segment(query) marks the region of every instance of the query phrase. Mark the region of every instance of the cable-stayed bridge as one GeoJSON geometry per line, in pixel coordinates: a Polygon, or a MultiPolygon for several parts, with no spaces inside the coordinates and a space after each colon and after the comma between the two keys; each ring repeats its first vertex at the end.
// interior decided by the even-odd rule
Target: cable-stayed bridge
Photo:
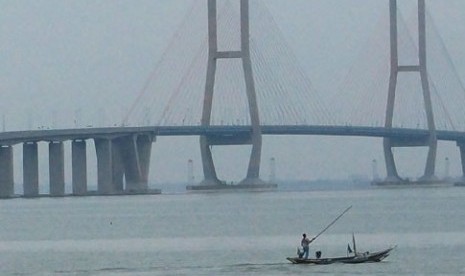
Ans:
{"type": "Polygon", "coordinates": [[[244,183],[248,185],[263,185],[260,177],[261,135],[325,135],[383,137],[383,142],[388,182],[400,181],[391,148],[398,147],[423,146],[429,149],[423,181],[434,181],[437,140],[456,141],[464,154],[465,128],[462,104],[465,100],[465,91],[433,20],[428,14],[424,0],[419,0],[413,16],[406,16],[397,8],[397,1],[391,0],[386,7],[391,12],[375,26],[370,40],[338,91],[316,91],[304,69],[269,12],[264,1],[209,1],[205,10],[205,2],[195,1],[159,62],[117,127],[31,131],[5,132],[0,135],[1,189],[3,196],[10,196],[13,190],[12,145],[23,143],[23,156],[24,194],[31,197],[38,194],[38,161],[37,141],[49,141],[50,191],[52,195],[64,194],[63,141],[72,140],[73,194],[87,193],[86,162],[86,140],[94,140],[97,153],[98,181],[98,193],[111,194],[126,190],[143,191],[147,189],[151,147],[157,136],[200,136],[204,180],[202,185],[223,185],[217,176],[211,150],[215,146],[252,144],[251,156],[244,183]]]}

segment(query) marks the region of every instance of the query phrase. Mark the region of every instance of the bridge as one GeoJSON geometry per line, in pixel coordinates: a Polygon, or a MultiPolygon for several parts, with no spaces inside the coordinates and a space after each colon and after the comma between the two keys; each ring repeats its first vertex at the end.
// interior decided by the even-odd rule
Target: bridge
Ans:
{"type": "MultiPolygon", "coordinates": [[[[377,137],[382,138],[388,183],[403,182],[398,174],[392,149],[396,147],[428,147],[428,153],[422,181],[433,182],[437,180],[435,173],[437,140],[452,141],[458,145],[462,159],[462,169],[465,174],[465,129],[459,131],[462,113],[453,109],[462,109],[465,90],[453,67],[427,54],[427,21],[426,0],[418,0],[416,25],[417,39],[413,39],[403,18],[399,18],[398,4],[396,0],[389,0],[388,40],[375,41],[389,47],[388,55],[381,58],[390,65],[388,75],[376,69],[363,93],[355,94],[362,105],[368,105],[377,110],[384,104],[383,125],[368,126],[363,120],[380,117],[370,110],[357,114],[358,105],[350,105],[348,114],[354,117],[361,116],[362,122],[358,124],[345,124],[331,117],[335,113],[313,98],[313,89],[304,72],[295,66],[296,60],[285,51],[286,46],[279,37],[266,40],[267,48],[256,47],[258,43],[257,36],[271,37],[266,31],[273,22],[268,13],[262,10],[255,37],[251,38],[249,0],[225,1],[218,6],[217,0],[207,0],[208,30],[206,44],[200,43],[192,61],[183,63],[183,75],[162,80],[173,84],[167,95],[159,95],[167,105],[154,109],[158,114],[158,124],[151,123],[141,103],[153,102],[154,94],[150,87],[161,70],[170,73],[177,70],[171,61],[159,64],[119,125],[108,127],[98,127],[9,131],[0,133],[0,197],[14,196],[13,146],[22,144],[23,156],[23,184],[24,196],[39,196],[38,142],[49,142],[50,196],[64,196],[64,141],[72,141],[72,195],[87,195],[87,140],[93,140],[96,150],[99,194],[118,194],[126,192],[147,193],[152,144],[161,136],[199,136],[204,179],[199,185],[206,187],[221,187],[224,183],[218,178],[211,150],[213,146],[251,145],[252,149],[246,176],[241,184],[258,187],[268,184],[260,178],[262,135],[319,135],[377,137]],[[415,91],[412,95],[414,109],[404,106],[406,91],[400,84],[402,77],[416,76],[418,88],[406,88],[415,91]],[[451,72],[448,76],[443,72],[438,81],[434,79],[429,66],[431,60],[451,72]],[[457,93],[457,106],[446,106],[444,99],[449,91],[457,93]],[[290,93],[282,87],[291,85],[297,98],[279,100],[278,95],[290,93]],[[128,126],[137,113],[146,121],[144,126],[128,126]],[[388,88],[383,92],[378,86],[380,76],[387,77],[388,88]],[[380,90],[385,100],[377,100],[368,93],[380,90]],[[408,45],[414,58],[409,60],[401,50],[408,45]],[[261,73],[261,68],[270,68],[279,75],[272,76],[261,73]],[[400,115],[404,110],[407,127],[403,127],[400,115]],[[262,105],[269,98],[275,98],[274,103],[262,105]],[[220,69],[227,70],[225,75],[218,75],[220,69]],[[203,64],[207,64],[205,70],[196,70],[203,64]],[[237,70],[227,71],[228,66],[237,70]],[[313,110],[309,116],[307,110],[313,110]],[[273,123],[281,120],[281,124],[273,123]]],[[[174,39],[164,57],[180,55],[175,50],[187,50],[179,47],[192,44],[174,39]]],[[[345,90],[356,90],[352,76],[344,86],[345,90]]],[[[194,4],[188,17],[197,13],[199,7],[204,5],[194,4]]],[[[186,36],[177,32],[178,39],[186,36]]],[[[434,47],[442,48],[440,43],[434,47]]]]}

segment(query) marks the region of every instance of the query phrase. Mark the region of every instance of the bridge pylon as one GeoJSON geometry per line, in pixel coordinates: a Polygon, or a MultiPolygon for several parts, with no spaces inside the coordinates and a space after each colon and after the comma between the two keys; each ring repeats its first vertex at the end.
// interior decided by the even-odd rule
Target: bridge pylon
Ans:
{"type": "Polygon", "coordinates": [[[216,186],[223,185],[223,182],[218,179],[211,152],[211,146],[220,145],[237,145],[252,144],[252,149],[246,178],[239,184],[248,185],[259,185],[263,183],[259,178],[262,140],[257,100],[254,81],[250,54],[249,33],[249,0],[240,0],[240,15],[241,47],[239,51],[218,51],[217,18],[217,0],[208,0],[208,60],[201,125],[205,127],[210,126],[211,122],[212,104],[214,93],[216,69],[218,59],[241,59],[244,73],[245,83],[245,87],[251,121],[251,133],[246,136],[210,136],[206,135],[200,136],[200,148],[202,160],[204,179],[200,186],[216,186]]]}
{"type": "Polygon", "coordinates": [[[436,180],[435,173],[435,166],[437,147],[437,138],[428,77],[427,66],[426,41],[426,23],[425,0],[418,0],[418,57],[419,63],[411,65],[399,65],[398,45],[397,8],[397,0],[390,0],[390,42],[391,56],[390,60],[391,64],[390,77],[385,122],[385,128],[392,128],[397,80],[399,73],[410,72],[418,72],[420,76],[423,94],[424,106],[428,125],[429,135],[425,139],[413,140],[401,140],[388,137],[384,138],[383,144],[387,175],[386,182],[401,182],[402,180],[399,176],[396,167],[392,150],[393,147],[427,146],[429,147],[424,174],[419,181],[432,181],[436,180]]]}

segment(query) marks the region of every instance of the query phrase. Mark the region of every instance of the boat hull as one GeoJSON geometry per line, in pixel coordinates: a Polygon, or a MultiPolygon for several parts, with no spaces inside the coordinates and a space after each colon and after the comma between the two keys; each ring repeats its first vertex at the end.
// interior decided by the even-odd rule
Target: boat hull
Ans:
{"type": "Polygon", "coordinates": [[[324,265],[336,263],[346,263],[351,264],[360,263],[379,262],[386,258],[395,247],[392,247],[384,250],[371,253],[368,252],[351,256],[343,257],[326,258],[306,259],[294,257],[288,257],[287,260],[294,264],[305,264],[324,265]]]}

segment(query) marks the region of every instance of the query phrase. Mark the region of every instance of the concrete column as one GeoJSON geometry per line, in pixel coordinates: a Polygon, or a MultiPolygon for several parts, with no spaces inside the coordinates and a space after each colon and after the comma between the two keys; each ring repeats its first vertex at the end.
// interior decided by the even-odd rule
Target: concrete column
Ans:
{"type": "Polygon", "coordinates": [[[14,177],[13,154],[13,146],[0,146],[0,197],[4,198],[5,197],[11,197],[14,193],[14,177]]]}
{"type": "Polygon", "coordinates": [[[125,173],[124,169],[123,160],[121,152],[121,143],[119,139],[117,140],[112,140],[111,154],[112,162],[112,175],[113,187],[115,192],[123,192],[124,190],[124,173],[125,173]]]}
{"type": "MultiPolygon", "coordinates": [[[[201,122],[202,126],[210,126],[211,113],[214,89],[217,60],[218,47],[217,42],[217,9],[216,0],[208,0],[208,27],[209,49],[206,80],[203,104],[202,118],[201,122]]],[[[205,136],[200,136],[200,150],[201,154],[204,177],[203,185],[218,185],[220,182],[217,177],[216,171],[213,160],[210,147],[205,136]]]]}
{"type": "Polygon", "coordinates": [[[64,164],[64,147],[63,142],[49,142],[49,165],[50,187],[50,196],[63,196],[65,193],[65,187],[64,164]]]}
{"type": "Polygon", "coordinates": [[[75,195],[85,195],[87,192],[87,170],[86,147],[86,140],[73,140],[72,143],[72,193],[75,195]]]}
{"type": "Polygon", "coordinates": [[[217,185],[221,184],[217,176],[216,169],[214,164],[210,146],[207,142],[207,140],[208,140],[206,136],[200,136],[200,148],[204,178],[202,185],[217,185]]]}
{"type": "Polygon", "coordinates": [[[253,132],[252,135],[252,149],[246,178],[241,183],[248,184],[259,184],[255,182],[260,182],[259,177],[261,154],[262,140],[259,116],[253,73],[250,55],[249,6],[249,0],[241,0],[240,7],[241,5],[241,43],[242,61],[244,73],[247,97],[253,132]]]}
{"type": "Polygon", "coordinates": [[[113,161],[112,154],[112,143],[110,139],[94,139],[95,143],[97,158],[98,180],[98,194],[114,194],[113,180],[112,159],[113,161]]]}
{"type": "Polygon", "coordinates": [[[151,158],[151,154],[152,144],[154,142],[154,138],[152,136],[146,135],[142,135],[138,137],[137,143],[137,147],[139,155],[140,173],[139,188],[143,189],[147,189],[148,187],[148,178],[151,158]]]}
{"type": "Polygon", "coordinates": [[[401,179],[398,174],[392,150],[391,142],[390,138],[384,138],[383,141],[383,145],[385,162],[387,175],[385,182],[397,182],[401,181],[401,179]]]}
{"type": "MultiPolygon", "coordinates": [[[[390,58],[390,74],[387,103],[385,121],[385,128],[392,128],[395,98],[395,93],[397,84],[398,70],[398,40],[397,17],[397,0],[390,0],[390,58]]],[[[386,168],[387,175],[386,182],[397,182],[401,180],[398,174],[392,150],[391,139],[389,138],[383,138],[383,145],[386,168]]]]}
{"type": "Polygon", "coordinates": [[[153,139],[150,135],[135,135],[134,136],[126,138],[122,147],[122,151],[125,167],[126,189],[132,191],[144,191],[148,189],[148,177],[150,161],[151,150],[153,139]]]}
{"type": "Polygon", "coordinates": [[[435,172],[435,168],[437,148],[437,138],[432,105],[430,89],[428,77],[427,66],[426,32],[426,13],[425,0],[418,0],[418,22],[419,44],[419,56],[420,74],[423,93],[424,105],[427,117],[428,129],[430,133],[429,142],[429,149],[424,174],[421,180],[431,181],[436,180],[435,172]]]}
{"type": "Polygon", "coordinates": [[[36,142],[28,142],[23,144],[23,184],[24,196],[39,196],[39,183],[38,160],[38,146],[36,142]]]}
{"type": "Polygon", "coordinates": [[[461,160],[462,172],[462,177],[461,182],[465,183],[465,142],[463,143],[461,143],[457,142],[458,148],[459,146],[461,160]]]}

